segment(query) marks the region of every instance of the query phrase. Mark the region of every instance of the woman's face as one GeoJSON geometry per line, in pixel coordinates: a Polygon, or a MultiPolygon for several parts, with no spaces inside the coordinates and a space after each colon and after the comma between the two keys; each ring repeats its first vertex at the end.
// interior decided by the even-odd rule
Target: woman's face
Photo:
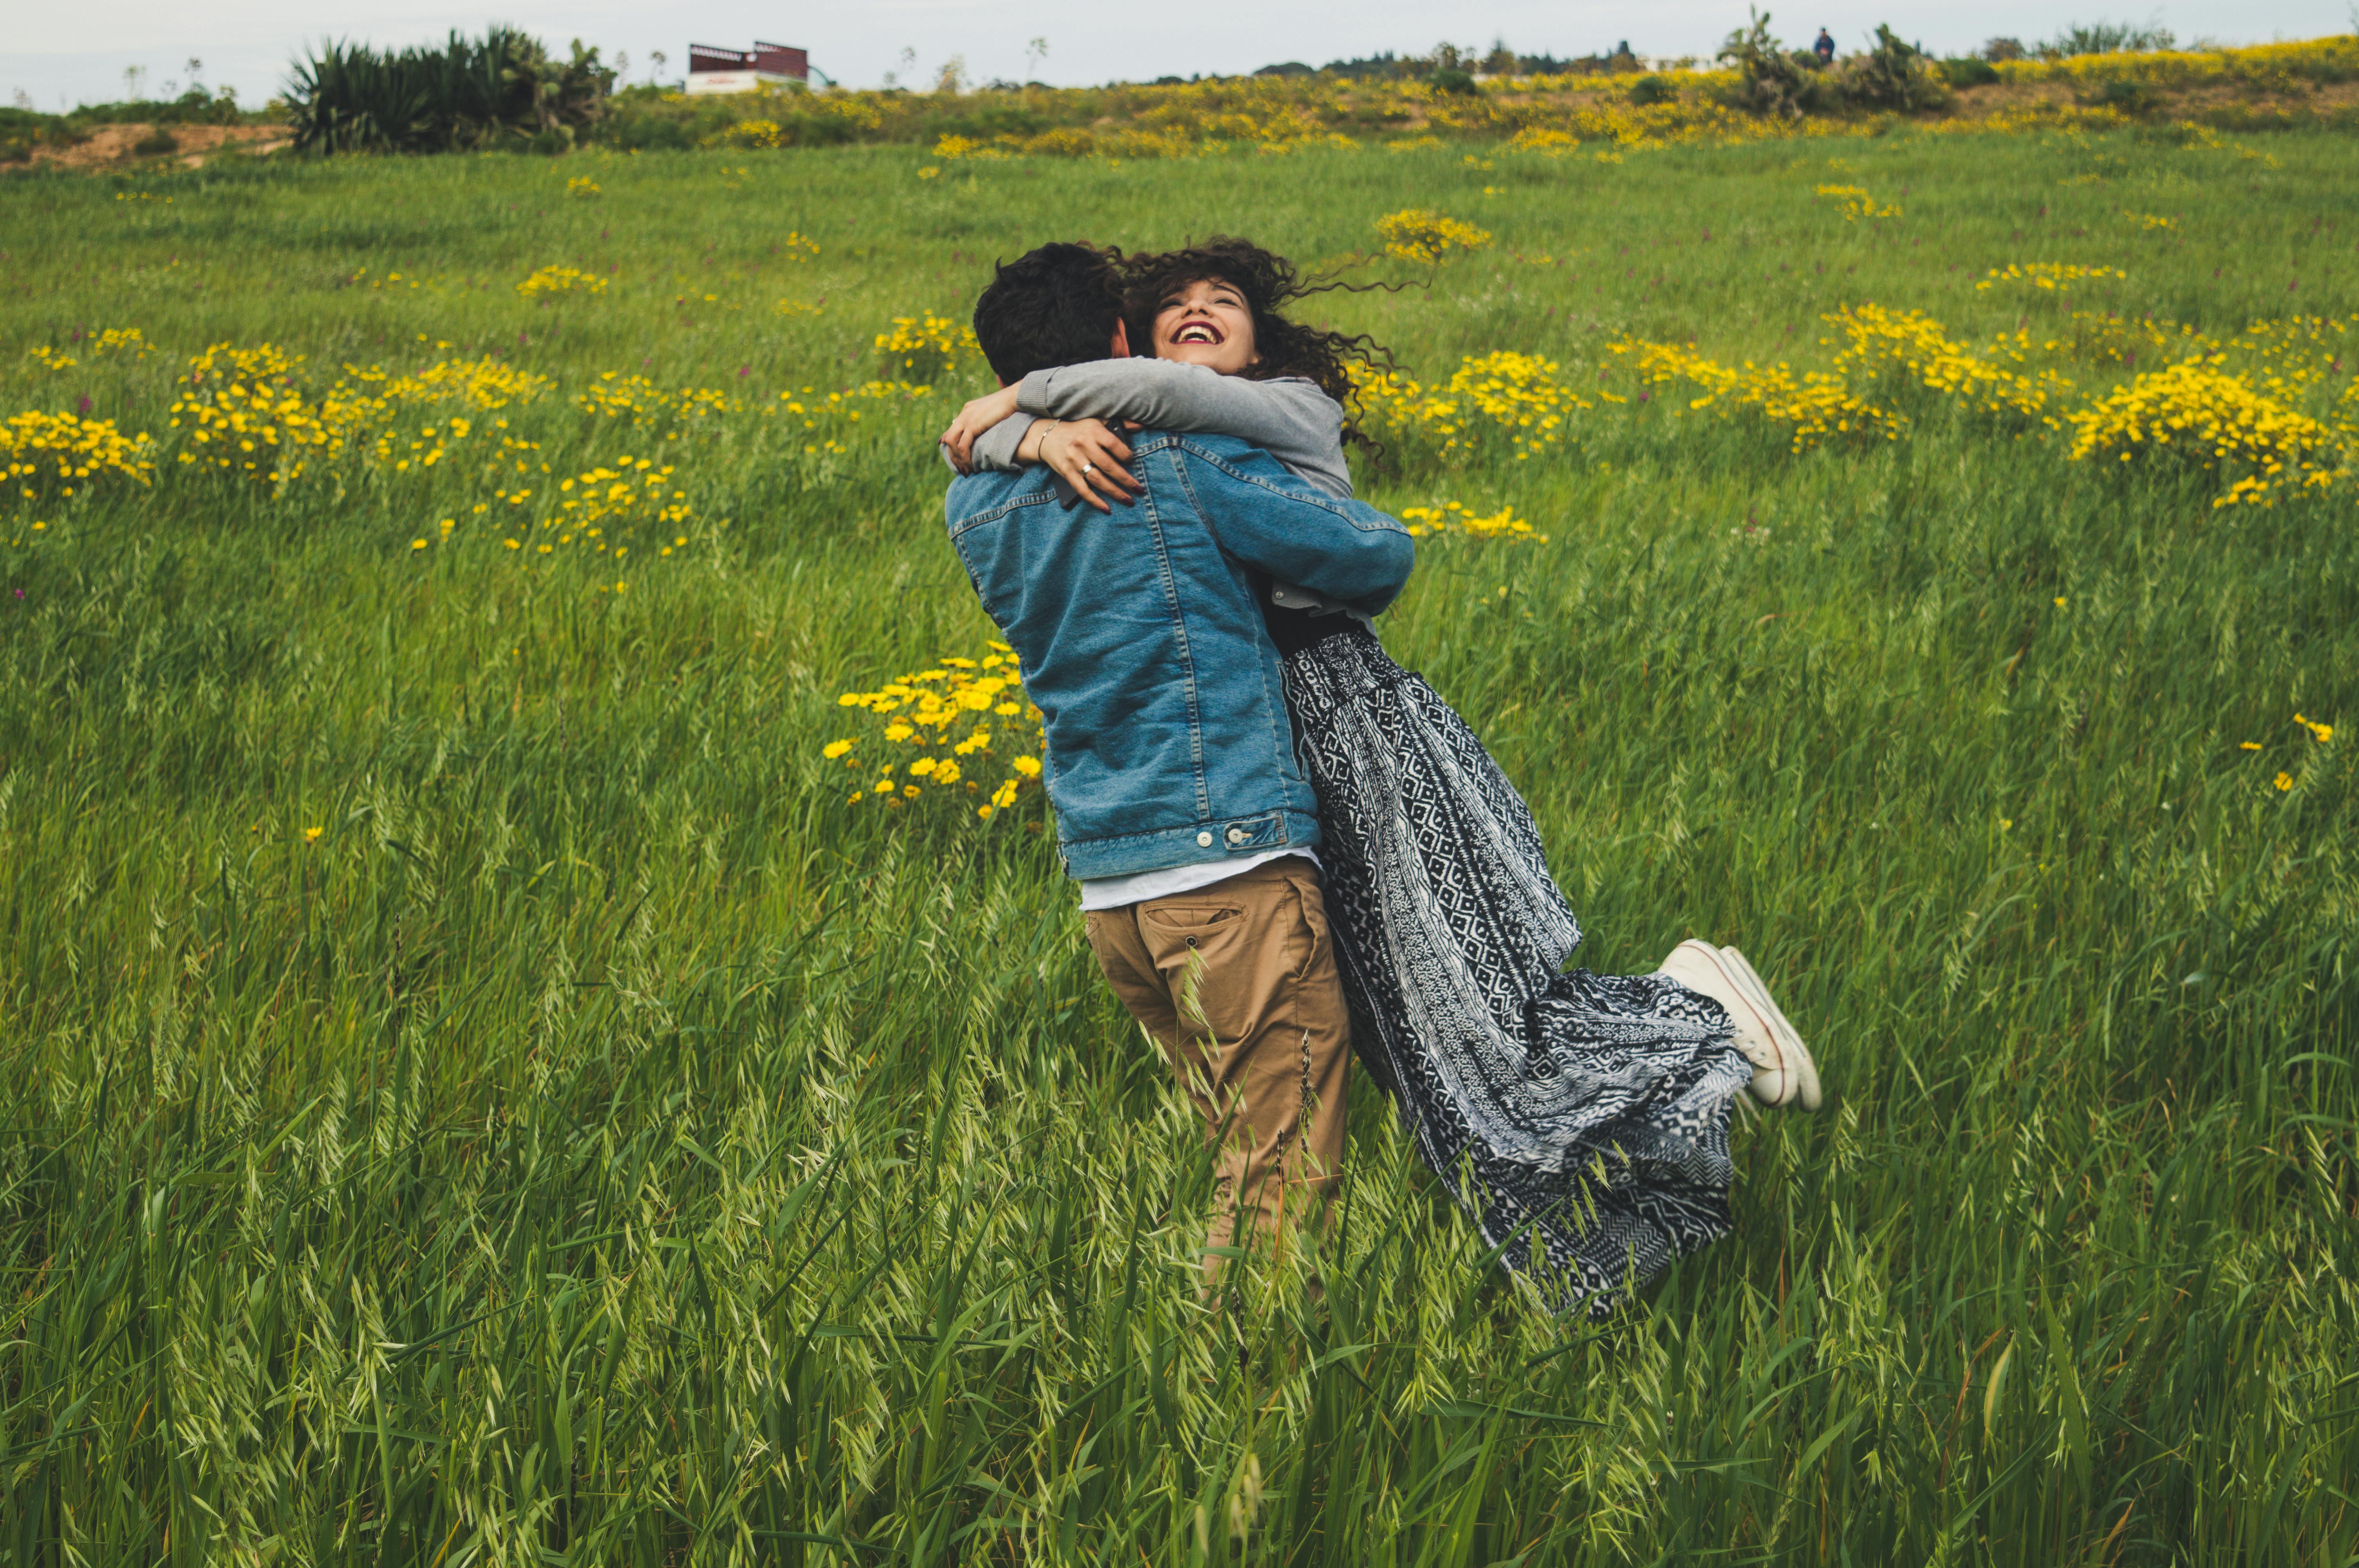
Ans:
{"type": "Polygon", "coordinates": [[[1223,281],[1211,279],[1193,281],[1171,289],[1161,302],[1154,320],[1153,351],[1156,357],[1202,365],[1223,374],[1236,374],[1257,361],[1253,317],[1242,293],[1223,281]]]}

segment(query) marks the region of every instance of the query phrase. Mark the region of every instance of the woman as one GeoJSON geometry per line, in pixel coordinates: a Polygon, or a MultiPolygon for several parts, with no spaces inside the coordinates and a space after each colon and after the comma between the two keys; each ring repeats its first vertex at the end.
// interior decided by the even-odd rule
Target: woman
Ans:
{"type": "MultiPolygon", "coordinates": [[[[1362,1060],[1391,1088],[1425,1158],[1475,1217],[1487,1241],[1560,1305],[1609,1313],[1625,1281],[1645,1277],[1728,1228],[1727,1120],[1734,1097],[1749,1087],[1767,1103],[1816,1107],[1820,1091],[1807,1050],[1736,950],[1686,941],[1655,975],[1617,978],[1560,968],[1581,938],[1573,913],[1549,875],[1529,811],[1462,719],[1419,677],[1389,659],[1370,626],[1285,584],[1257,584],[1284,670],[1298,749],[1320,803],[1326,901],[1362,1060]]],[[[1243,241],[1221,240],[1128,263],[1125,337],[1148,356],[1047,370],[967,406],[943,438],[957,460],[1047,462],[1094,506],[1126,498],[1128,449],[1107,422],[1228,434],[1257,444],[1310,483],[1348,496],[1348,362],[1375,355],[1373,344],[1287,320],[1281,308],[1307,292],[1286,261],[1243,241]],[[1019,414],[1033,420],[974,444],[1019,414]]]]}

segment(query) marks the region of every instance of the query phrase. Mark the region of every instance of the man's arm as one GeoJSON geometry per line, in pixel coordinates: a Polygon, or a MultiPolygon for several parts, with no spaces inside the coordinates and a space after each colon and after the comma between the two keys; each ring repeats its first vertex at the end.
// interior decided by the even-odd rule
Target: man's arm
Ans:
{"type": "Polygon", "coordinates": [[[1414,568],[1415,544],[1400,522],[1359,502],[1332,498],[1285,470],[1265,452],[1220,453],[1217,463],[1187,447],[1175,447],[1147,459],[1203,466],[1188,485],[1224,552],[1279,579],[1373,616],[1397,599],[1414,568]]]}

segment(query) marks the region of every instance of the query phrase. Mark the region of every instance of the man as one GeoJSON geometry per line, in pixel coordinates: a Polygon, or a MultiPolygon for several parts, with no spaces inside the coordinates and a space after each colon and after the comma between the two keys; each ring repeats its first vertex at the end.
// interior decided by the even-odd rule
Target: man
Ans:
{"type": "MultiPolygon", "coordinates": [[[[1274,1238],[1334,1184],[1343,1137],[1349,1028],[1312,851],[1320,839],[1314,797],[1295,759],[1277,659],[1247,575],[1256,570],[1370,614],[1397,595],[1413,564],[1413,543],[1397,520],[1298,481],[1265,452],[1230,438],[1141,430],[1125,442],[1097,427],[1088,438],[1120,470],[1131,503],[1104,513],[1074,504],[1046,469],[970,474],[952,482],[945,503],[951,536],[985,608],[1017,654],[1027,695],[1045,715],[1045,772],[1066,872],[1079,881],[1093,949],[1115,992],[1169,1058],[1221,1152],[1222,1210],[1210,1237],[1206,1273],[1216,1274],[1242,1213],[1274,1238]]],[[[1117,282],[1108,257],[1083,245],[1051,243],[1001,267],[977,304],[973,330],[1003,386],[1036,370],[1126,355],[1117,282]]]]}
{"type": "Polygon", "coordinates": [[[1830,32],[1822,26],[1811,49],[1821,68],[1832,64],[1836,52],[1836,45],[1830,32]]]}

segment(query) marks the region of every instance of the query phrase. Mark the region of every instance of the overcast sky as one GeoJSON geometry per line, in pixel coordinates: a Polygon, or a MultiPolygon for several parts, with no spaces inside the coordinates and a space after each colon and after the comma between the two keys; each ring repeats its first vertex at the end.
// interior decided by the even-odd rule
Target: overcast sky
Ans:
{"type": "MultiPolygon", "coordinates": [[[[949,57],[961,55],[974,79],[1036,77],[1060,85],[1249,70],[1267,63],[1430,49],[1446,16],[1449,41],[1486,48],[1495,37],[1526,53],[1591,54],[1625,38],[1638,54],[1705,53],[1745,18],[1742,0],[1669,0],[1645,7],[1566,0],[1475,0],[1441,8],[1403,0],[1361,0],[1348,6],[1306,0],[1199,0],[1194,5],[1114,7],[1096,0],[1038,0],[1022,7],[970,0],[860,0],[812,9],[740,0],[694,0],[669,5],[528,0],[487,10],[434,0],[352,0],[333,7],[287,0],[95,0],[74,5],[6,0],[10,14],[0,38],[0,89],[45,110],[124,97],[125,68],[144,67],[147,96],[187,86],[193,57],[207,85],[233,84],[250,106],[278,92],[288,59],[324,34],[386,46],[417,44],[501,18],[561,47],[572,37],[629,56],[634,80],[646,80],[657,49],[679,76],[690,41],[744,47],[756,38],[809,48],[814,65],[849,86],[879,86],[889,70],[930,82],[949,57]],[[1027,73],[1026,46],[1035,36],[1047,39],[1046,61],[1027,73]],[[915,50],[915,70],[901,65],[903,50],[915,50]]],[[[1798,45],[1825,24],[1848,50],[1883,20],[1939,53],[1964,52],[1995,33],[2036,40],[2070,20],[2158,19],[2181,38],[2248,42],[2310,38],[2354,29],[2354,0],[2186,0],[2147,12],[2119,5],[2060,10],[2048,0],[2003,0],[1910,10],[1853,0],[1822,0],[1815,11],[1776,9],[1775,31],[1798,45]]]]}

